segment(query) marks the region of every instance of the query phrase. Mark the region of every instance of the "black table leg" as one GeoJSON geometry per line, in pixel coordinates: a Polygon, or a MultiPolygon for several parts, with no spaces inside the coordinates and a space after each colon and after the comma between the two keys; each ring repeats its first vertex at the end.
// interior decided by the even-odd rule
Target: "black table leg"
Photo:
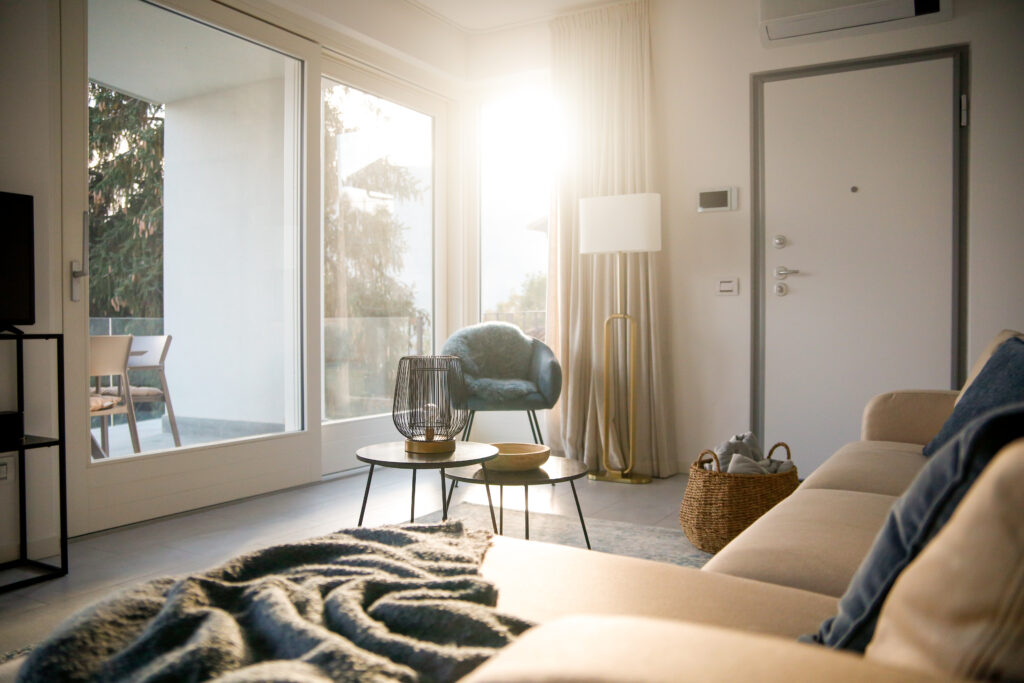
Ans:
{"type": "Polygon", "coordinates": [[[451,506],[451,501],[456,483],[458,483],[453,478],[450,486],[447,497],[447,502],[446,504],[449,509],[451,506]]]}
{"type": "Polygon", "coordinates": [[[503,486],[499,484],[499,534],[503,535],[503,486]]]}
{"type": "Polygon", "coordinates": [[[358,522],[358,526],[362,525],[369,492],[374,469],[374,465],[371,462],[363,499],[358,522]]]}
{"type": "Polygon", "coordinates": [[[493,505],[489,485],[489,480],[486,465],[481,462],[481,467],[484,477],[485,488],[488,500],[488,504],[494,533],[498,533],[498,529],[493,509],[493,505]]]}
{"type": "Polygon", "coordinates": [[[441,484],[441,489],[442,511],[443,514],[442,521],[447,521],[448,511],[448,506],[446,497],[445,492],[445,472],[444,468],[440,468],[441,484]]]}
{"type": "Polygon", "coordinates": [[[574,498],[585,539],[588,549],[592,549],[587,530],[585,524],[577,494],[573,481],[571,479],[569,482],[572,488],[574,498]]]}
{"type": "Polygon", "coordinates": [[[411,502],[410,523],[414,522],[415,503],[416,481],[416,476],[417,470],[412,468],[412,483],[411,502]]]}
{"type": "Polygon", "coordinates": [[[528,485],[524,485],[525,520],[525,539],[529,541],[529,519],[528,496],[528,485]]]}

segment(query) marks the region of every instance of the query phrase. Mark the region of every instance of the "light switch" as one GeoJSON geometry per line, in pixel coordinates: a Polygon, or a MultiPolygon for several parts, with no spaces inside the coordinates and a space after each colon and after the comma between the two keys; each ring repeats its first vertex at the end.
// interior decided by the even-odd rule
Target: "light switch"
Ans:
{"type": "Polygon", "coordinates": [[[715,211],[729,211],[736,210],[737,206],[737,187],[722,187],[720,188],[714,188],[698,191],[697,211],[701,213],[715,211]]]}
{"type": "Polygon", "coordinates": [[[730,277],[728,278],[719,278],[716,282],[716,294],[720,296],[737,296],[739,293],[739,277],[730,277]]]}

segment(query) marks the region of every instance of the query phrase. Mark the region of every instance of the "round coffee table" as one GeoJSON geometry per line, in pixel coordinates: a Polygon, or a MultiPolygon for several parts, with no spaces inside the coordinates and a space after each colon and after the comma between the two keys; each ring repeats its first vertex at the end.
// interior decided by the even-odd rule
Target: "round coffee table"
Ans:
{"type": "Polygon", "coordinates": [[[525,499],[525,538],[529,540],[529,520],[528,491],[530,486],[554,484],[566,482],[570,484],[587,547],[591,548],[574,481],[587,475],[588,469],[582,462],[561,457],[551,457],[538,468],[520,471],[499,471],[479,465],[449,469],[441,475],[453,480],[444,507],[449,505],[456,482],[486,485],[493,524],[494,514],[488,485],[499,485],[499,525],[495,531],[503,534],[503,486],[523,486],[525,499]]]}
{"type": "MultiPolygon", "coordinates": [[[[412,470],[412,485],[410,523],[415,519],[415,500],[416,472],[421,469],[440,469],[443,520],[447,520],[448,500],[445,495],[445,469],[471,466],[482,471],[481,482],[486,484],[488,473],[483,463],[496,457],[498,452],[497,447],[487,444],[463,441],[458,441],[453,452],[445,454],[426,454],[410,453],[405,450],[405,441],[372,444],[356,451],[357,459],[370,465],[366,486],[359,517],[358,526],[362,525],[374,469],[377,466],[412,470]]],[[[497,526],[491,505],[492,526],[497,533],[497,526]]],[[[487,495],[490,502],[490,489],[487,485],[487,495]]]]}

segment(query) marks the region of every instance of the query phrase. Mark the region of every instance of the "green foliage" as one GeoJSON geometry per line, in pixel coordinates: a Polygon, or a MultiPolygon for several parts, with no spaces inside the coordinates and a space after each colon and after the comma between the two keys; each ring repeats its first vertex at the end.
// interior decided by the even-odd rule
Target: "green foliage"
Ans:
{"type": "Polygon", "coordinates": [[[89,97],[90,315],[94,317],[163,317],[163,106],[137,99],[95,83],[89,83],[89,97]]]}
{"type": "Polygon", "coordinates": [[[546,310],[547,282],[546,273],[538,272],[528,273],[520,284],[518,292],[511,292],[508,298],[496,304],[495,313],[519,313],[541,311],[546,310]]]}
{"type": "Polygon", "coordinates": [[[545,337],[545,328],[547,288],[547,277],[545,273],[539,271],[531,273],[527,273],[519,285],[518,291],[511,292],[507,298],[497,303],[494,308],[485,312],[483,320],[501,320],[517,324],[525,333],[543,341],[545,337]]]}
{"type": "Polygon", "coordinates": [[[341,178],[338,166],[338,144],[343,134],[354,131],[345,127],[340,109],[329,99],[324,102],[324,304],[324,317],[413,317],[427,314],[416,309],[413,289],[398,278],[407,246],[403,237],[404,226],[392,212],[392,200],[414,200],[421,192],[415,179],[406,168],[394,165],[386,158],[380,158],[345,178],[341,178]],[[360,189],[365,193],[357,202],[352,201],[360,189]],[[345,192],[342,187],[358,191],[345,192]]]}

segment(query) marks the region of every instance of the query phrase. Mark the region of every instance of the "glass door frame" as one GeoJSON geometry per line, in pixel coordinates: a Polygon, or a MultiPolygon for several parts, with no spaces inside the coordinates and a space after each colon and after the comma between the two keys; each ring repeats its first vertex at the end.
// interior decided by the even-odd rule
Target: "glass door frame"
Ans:
{"type": "Polygon", "coordinates": [[[300,294],[297,344],[303,358],[293,360],[301,367],[302,430],[205,445],[190,446],[128,458],[93,461],[90,454],[89,417],[85,395],[88,378],[88,292],[83,281],[73,282],[70,261],[81,260],[88,187],[87,40],[87,0],[60,0],[61,100],[61,210],[63,257],[63,324],[66,340],[66,368],[69,529],[72,536],[320,480],[320,246],[319,218],[320,196],[320,47],[315,43],[211,0],[145,0],[153,4],[298,59],[302,64],[299,182],[298,193],[300,232],[300,294]],[[72,286],[82,293],[72,301],[72,286]]]}
{"type": "MultiPolygon", "coordinates": [[[[449,228],[449,205],[452,199],[449,195],[449,119],[450,102],[441,96],[361,63],[331,52],[324,51],[321,62],[322,77],[395,103],[431,117],[433,121],[433,196],[432,277],[433,281],[432,310],[433,315],[432,340],[434,352],[440,349],[448,335],[449,248],[452,238],[449,228]]],[[[361,466],[355,457],[355,449],[373,443],[398,439],[390,413],[364,417],[322,421],[320,425],[322,444],[322,474],[330,474],[361,466]]],[[[319,414],[323,415],[323,367],[318,367],[316,400],[319,414]]],[[[322,330],[322,307],[317,307],[316,322],[318,340],[322,330]]],[[[322,208],[318,202],[317,208],[321,239],[323,234],[322,208]]],[[[317,365],[321,365],[323,350],[321,341],[317,353],[317,365]]],[[[318,240],[317,257],[322,260],[322,247],[318,240]]],[[[319,104],[320,77],[316,81],[319,104]]],[[[317,284],[318,292],[322,292],[322,279],[317,284]]],[[[322,263],[316,269],[322,277],[322,263]]],[[[308,383],[315,383],[311,376],[308,383]]]]}

